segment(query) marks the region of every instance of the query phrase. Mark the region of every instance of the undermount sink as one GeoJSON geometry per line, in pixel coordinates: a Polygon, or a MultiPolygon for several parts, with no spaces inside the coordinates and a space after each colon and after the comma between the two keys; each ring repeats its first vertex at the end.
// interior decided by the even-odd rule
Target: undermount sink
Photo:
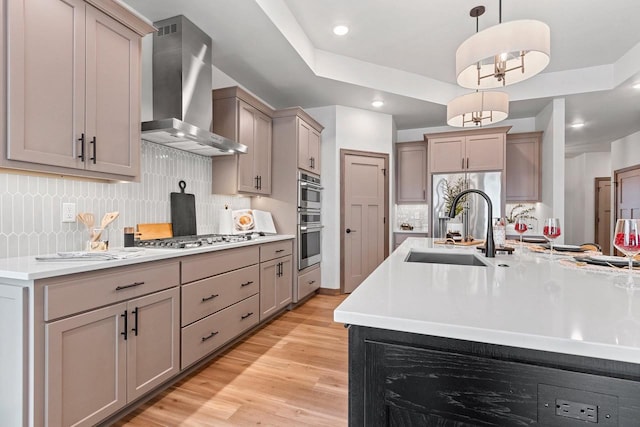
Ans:
{"type": "Polygon", "coordinates": [[[417,252],[411,251],[405,260],[405,262],[428,263],[441,264],[466,265],[486,267],[486,264],[472,254],[448,253],[422,252],[417,252]]]}

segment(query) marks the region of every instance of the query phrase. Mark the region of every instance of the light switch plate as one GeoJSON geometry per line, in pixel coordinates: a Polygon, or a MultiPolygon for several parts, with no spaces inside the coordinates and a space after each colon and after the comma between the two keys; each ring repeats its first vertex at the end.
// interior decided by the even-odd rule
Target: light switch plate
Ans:
{"type": "Polygon", "coordinates": [[[74,203],[62,203],[61,221],[64,223],[72,223],[76,221],[76,204],[74,203]]]}

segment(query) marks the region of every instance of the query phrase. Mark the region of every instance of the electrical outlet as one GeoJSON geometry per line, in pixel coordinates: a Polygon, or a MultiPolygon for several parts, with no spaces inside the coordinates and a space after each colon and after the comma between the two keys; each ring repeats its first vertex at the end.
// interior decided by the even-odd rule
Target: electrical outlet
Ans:
{"type": "Polygon", "coordinates": [[[71,223],[76,221],[76,204],[74,203],[62,203],[62,206],[61,219],[63,223],[71,223]]]}

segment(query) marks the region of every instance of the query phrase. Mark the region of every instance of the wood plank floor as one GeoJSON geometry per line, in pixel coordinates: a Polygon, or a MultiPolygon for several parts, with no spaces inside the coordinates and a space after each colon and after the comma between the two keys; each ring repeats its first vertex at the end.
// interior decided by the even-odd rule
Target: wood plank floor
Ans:
{"type": "Polygon", "coordinates": [[[117,423],[117,427],[202,426],[346,426],[348,403],[348,343],[347,330],[340,324],[333,322],[333,311],[346,296],[317,295],[292,311],[286,312],[228,350],[205,367],[177,383],[117,423]]]}

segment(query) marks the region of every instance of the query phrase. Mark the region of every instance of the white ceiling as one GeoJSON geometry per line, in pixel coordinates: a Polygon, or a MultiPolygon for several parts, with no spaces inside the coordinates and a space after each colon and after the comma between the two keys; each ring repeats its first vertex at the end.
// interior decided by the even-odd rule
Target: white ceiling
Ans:
{"type": "MultiPolygon", "coordinates": [[[[214,65],[274,107],[283,108],[299,105],[306,108],[330,105],[342,105],[378,111],[393,115],[397,129],[408,129],[445,125],[446,102],[469,91],[455,85],[455,49],[475,31],[475,20],[468,15],[473,6],[484,5],[487,10],[479,19],[480,30],[498,23],[498,0],[313,0],[123,0],[151,21],[183,14],[212,37],[214,65]],[[331,30],[335,24],[347,24],[351,31],[344,37],[335,36],[331,30]],[[383,99],[386,105],[375,110],[370,103],[375,98],[383,99]]],[[[640,130],[640,90],[630,88],[640,77],[640,0],[610,0],[606,2],[591,0],[504,0],[502,10],[503,22],[521,19],[538,19],[551,27],[551,63],[544,72],[527,81],[503,89],[510,94],[510,119],[534,117],[555,97],[565,98],[567,124],[581,119],[587,125],[578,130],[567,127],[566,142],[568,155],[589,151],[608,151],[610,142],[640,130]]]]}

